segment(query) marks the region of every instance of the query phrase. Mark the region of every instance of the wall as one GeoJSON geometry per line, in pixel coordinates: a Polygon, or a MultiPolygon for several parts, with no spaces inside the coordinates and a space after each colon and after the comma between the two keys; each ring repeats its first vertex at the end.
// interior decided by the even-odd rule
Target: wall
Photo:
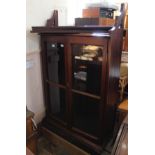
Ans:
{"type": "Polygon", "coordinates": [[[27,0],[26,3],[26,40],[26,52],[39,51],[40,51],[39,44],[39,36],[36,34],[34,34],[30,33],[31,27],[34,26],[43,26],[46,24],[46,20],[51,17],[52,14],[54,9],[58,9],[59,13],[59,25],[66,25],[67,19],[66,21],[67,12],[66,8],[67,2],[69,0],[43,0],[27,0]]]}
{"type": "Polygon", "coordinates": [[[35,117],[34,118],[37,123],[41,121],[45,114],[45,108],[43,102],[43,95],[42,82],[41,75],[40,56],[39,52],[32,52],[27,54],[27,63],[29,60],[29,67],[27,64],[26,77],[26,101],[28,109],[33,111],[35,113],[35,117]]]}
{"type": "Polygon", "coordinates": [[[32,64],[30,68],[27,68],[26,81],[26,102],[28,109],[29,109],[35,113],[35,117],[34,118],[37,123],[41,121],[45,114],[45,109],[43,101],[43,92],[41,75],[40,58],[40,49],[39,40],[40,38],[38,34],[36,34],[30,33],[32,25],[33,26],[44,26],[46,23],[47,18],[50,18],[52,14],[54,9],[58,9],[59,13],[59,25],[66,25],[67,21],[67,4],[68,6],[67,0],[43,0],[45,1],[39,0],[27,0],[26,3],[26,61],[30,60],[32,64]]]}

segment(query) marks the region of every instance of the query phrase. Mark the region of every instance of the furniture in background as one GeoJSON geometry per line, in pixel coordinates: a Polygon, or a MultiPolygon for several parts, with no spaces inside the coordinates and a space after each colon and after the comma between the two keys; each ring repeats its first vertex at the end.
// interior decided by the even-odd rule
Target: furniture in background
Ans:
{"type": "Polygon", "coordinates": [[[42,123],[43,127],[43,134],[46,135],[47,130],[51,131],[66,139],[76,145],[93,154],[100,154],[103,148],[102,147],[103,143],[113,131],[115,112],[115,107],[119,99],[118,92],[117,94],[118,89],[120,68],[123,33],[123,28],[121,28],[124,8],[122,4],[122,14],[116,23],[114,28],[110,26],[102,27],[95,26],[93,27],[79,27],[69,26],[57,27],[49,26],[43,27],[32,27],[32,33],[38,33],[41,38],[41,48],[42,70],[43,75],[44,97],[46,108],[46,115],[42,123]]]}
{"type": "Polygon", "coordinates": [[[128,5],[127,7],[125,15],[124,26],[124,31],[123,44],[123,51],[126,51],[127,53],[128,49],[128,5]]]}
{"type": "Polygon", "coordinates": [[[119,80],[120,94],[120,101],[124,100],[123,99],[124,92],[126,85],[127,87],[128,81],[128,76],[127,75],[123,76],[121,75],[119,80]]]}
{"type": "Polygon", "coordinates": [[[95,17],[104,18],[108,18],[113,19],[114,17],[114,11],[117,10],[112,8],[98,7],[89,7],[85,9],[83,9],[82,14],[83,12],[83,17],[87,17],[90,18],[95,17]]]}
{"type": "Polygon", "coordinates": [[[117,117],[118,118],[116,118],[118,122],[117,121],[118,127],[119,128],[121,124],[127,115],[128,113],[128,101],[126,98],[124,101],[119,104],[117,110],[117,115],[116,113],[117,117]]]}
{"type": "Polygon", "coordinates": [[[75,25],[77,26],[92,25],[109,26],[113,26],[115,24],[114,13],[115,10],[117,10],[113,8],[97,7],[89,7],[87,8],[82,10],[82,18],[75,18],[75,25]]]}
{"type": "Polygon", "coordinates": [[[123,51],[126,51],[127,53],[128,49],[128,29],[126,28],[124,28],[124,32],[123,43],[123,51]]]}
{"type": "Polygon", "coordinates": [[[120,101],[123,101],[124,93],[126,86],[127,88],[128,82],[128,52],[124,52],[123,50],[121,58],[120,71],[119,87],[120,89],[120,101]]]}
{"type": "Polygon", "coordinates": [[[113,141],[115,141],[118,131],[123,121],[128,114],[128,100],[126,99],[120,103],[117,108],[116,113],[115,125],[113,135],[113,141]]]}
{"type": "Polygon", "coordinates": [[[92,18],[84,17],[86,18],[82,17],[84,18],[75,18],[75,24],[76,26],[93,25],[106,26],[110,26],[114,25],[115,21],[114,19],[108,18],[95,18],[97,17],[92,18]]]}
{"type": "Polygon", "coordinates": [[[120,77],[119,83],[120,91],[120,101],[124,100],[123,99],[125,88],[127,87],[128,83],[128,5],[125,7],[127,7],[125,13],[124,28],[123,43],[123,49],[121,58],[121,62],[120,77]]]}
{"type": "Polygon", "coordinates": [[[121,125],[121,126],[120,128],[115,142],[114,145],[111,155],[128,155],[128,116],[126,116],[126,117],[121,125]]]}
{"type": "Polygon", "coordinates": [[[126,85],[127,87],[128,81],[128,63],[121,63],[120,74],[119,84],[120,90],[120,101],[124,100],[123,99],[124,92],[126,85]]]}
{"type": "MultiPolygon", "coordinates": [[[[32,111],[26,110],[26,145],[29,150],[31,150],[32,153],[35,154],[36,154],[37,144],[37,132],[33,124],[32,119],[34,115],[34,113],[30,112],[32,111]]],[[[27,151],[29,152],[31,151],[27,151]]]]}

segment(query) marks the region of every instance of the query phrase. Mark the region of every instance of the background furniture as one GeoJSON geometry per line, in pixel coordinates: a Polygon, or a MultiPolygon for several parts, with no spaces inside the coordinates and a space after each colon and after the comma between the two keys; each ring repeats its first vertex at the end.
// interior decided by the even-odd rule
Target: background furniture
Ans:
{"type": "MultiPolygon", "coordinates": [[[[34,130],[34,126],[32,120],[32,119],[34,115],[31,111],[27,110],[26,111],[26,146],[35,154],[36,154],[37,144],[37,133],[35,129],[34,130]]],[[[29,152],[30,154],[30,151],[26,151],[29,152]]]]}
{"type": "Polygon", "coordinates": [[[120,127],[123,121],[128,114],[128,100],[126,99],[120,103],[117,108],[116,113],[115,125],[113,135],[113,141],[115,141],[117,135],[120,127]]]}
{"type": "Polygon", "coordinates": [[[84,9],[83,8],[82,13],[83,13],[82,18],[75,18],[75,25],[77,26],[92,25],[113,26],[115,23],[114,14],[114,10],[116,10],[111,8],[97,7],[92,7],[84,9]]]}
{"type": "Polygon", "coordinates": [[[127,88],[128,82],[128,6],[127,4],[125,13],[124,28],[123,43],[122,51],[121,62],[120,77],[119,83],[120,91],[120,101],[124,100],[123,99],[124,94],[125,90],[126,86],[127,88]]]}
{"type": "Polygon", "coordinates": [[[119,129],[120,127],[120,126],[123,121],[127,115],[128,113],[128,100],[127,99],[125,100],[119,104],[118,108],[117,109],[117,117],[116,118],[118,122],[117,121],[118,127],[119,129]]]}
{"type": "Polygon", "coordinates": [[[120,101],[123,101],[125,92],[125,88],[127,87],[128,83],[128,52],[123,51],[122,54],[121,58],[120,71],[119,87],[120,89],[120,101]]]}
{"type": "Polygon", "coordinates": [[[124,100],[123,99],[124,91],[126,87],[128,84],[128,63],[121,63],[120,74],[119,84],[120,90],[120,101],[124,100]]]}
{"type": "Polygon", "coordinates": [[[98,18],[94,17],[92,18],[84,17],[86,18],[82,17],[84,18],[75,18],[75,25],[77,26],[92,25],[108,26],[110,26],[114,25],[115,21],[114,19],[108,18],[98,18]]]}
{"type": "Polygon", "coordinates": [[[119,130],[116,141],[115,142],[111,155],[128,155],[128,117],[127,115],[123,122],[119,130]]]}
{"type": "Polygon", "coordinates": [[[124,26],[124,31],[123,44],[123,51],[128,51],[128,6],[127,6],[125,15],[124,26]]]}

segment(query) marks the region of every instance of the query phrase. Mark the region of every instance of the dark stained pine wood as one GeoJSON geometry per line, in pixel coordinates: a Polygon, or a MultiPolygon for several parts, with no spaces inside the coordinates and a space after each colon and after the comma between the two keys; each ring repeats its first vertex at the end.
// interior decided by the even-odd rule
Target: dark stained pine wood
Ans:
{"type": "Polygon", "coordinates": [[[87,93],[73,89],[72,88],[72,92],[83,95],[88,96],[92,98],[99,99],[101,99],[101,97],[99,96],[88,93],[87,93]]]}
{"type": "MultiPolygon", "coordinates": [[[[41,37],[41,50],[42,70],[42,74],[44,90],[44,98],[46,109],[46,116],[43,121],[43,130],[46,135],[50,135],[50,130],[70,141],[80,147],[90,152],[100,154],[102,150],[102,145],[105,140],[109,134],[113,131],[115,114],[115,108],[117,103],[119,99],[118,93],[118,86],[120,70],[120,66],[122,47],[123,33],[122,22],[124,17],[123,13],[120,18],[117,18],[116,24],[112,27],[93,26],[83,27],[69,26],[57,27],[53,27],[49,25],[45,27],[32,27],[32,33],[38,33],[41,37]],[[72,55],[73,51],[72,46],[73,44],[86,45],[93,45],[102,47],[102,51],[103,53],[101,67],[102,65],[101,76],[101,88],[99,96],[91,93],[85,92],[79,90],[73,89],[72,76],[73,67],[72,64],[72,55]],[[96,105],[99,105],[98,111],[99,113],[98,124],[96,127],[97,135],[90,134],[74,126],[73,107],[73,93],[87,97],[99,101],[96,105]],[[53,82],[48,79],[47,62],[47,53],[46,44],[49,43],[62,43],[64,46],[65,77],[65,85],[55,82],[53,82]],[[65,115],[66,119],[66,122],[64,122],[55,117],[51,112],[51,103],[49,98],[50,96],[48,88],[49,85],[55,88],[59,88],[64,90],[66,94],[66,111],[65,115]]],[[[124,5],[122,5],[122,11],[124,11],[124,5]]]]}
{"type": "Polygon", "coordinates": [[[58,11],[56,10],[54,10],[53,14],[51,19],[47,20],[46,26],[49,27],[57,27],[58,25],[58,11]]]}
{"type": "Polygon", "coordinates": [[[50,35],[52,31],[53,34],[57,33],[55,34],[60,34],[62,35],[63,33],[66,34],[86,33],[87,31],[87,33],[98,32],[106,32],[112,28],[112,27],[94,26],[89,26],[85,27],[79,26],[80,27],[75,26],[77,27],[73,26],[61,26],[57,27],[32,27],[32,31],[30,32],[35,33],[42,33],[46,34],[50,33],[50,35]]]}
{"type": "Polygon", "coordinates": [[[52,82],[48,80],[46,80],[46,82],[53,86],[54,86],[65,89],[67,88],[63,85],[52,82]]]}

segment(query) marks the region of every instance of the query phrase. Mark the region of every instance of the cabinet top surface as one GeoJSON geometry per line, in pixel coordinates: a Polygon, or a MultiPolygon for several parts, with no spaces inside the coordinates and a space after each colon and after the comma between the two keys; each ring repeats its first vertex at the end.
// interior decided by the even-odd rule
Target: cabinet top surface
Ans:
{"type": "Polygon", "coordinates": [[[109,37],[110,35],[109,31],[112,27],[95,26],[86,26],[82,27],[70,26],[60,26],[58,27],[32,27],[32,31],[31,31],[32,33],[47,34],[55,34],[72,35],[76,35],[80,36],[78,35],[90,36],[105,37],[109,37]]]}

